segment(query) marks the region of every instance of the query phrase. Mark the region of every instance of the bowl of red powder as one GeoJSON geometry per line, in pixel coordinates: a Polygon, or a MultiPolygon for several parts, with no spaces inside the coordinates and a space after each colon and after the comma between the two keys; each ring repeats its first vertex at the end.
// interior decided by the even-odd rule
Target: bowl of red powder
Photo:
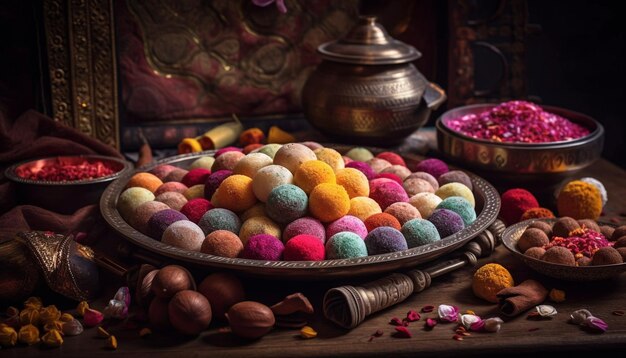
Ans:
{"type": "Polygon", "coordinates": [[[478,104],[459,107],[446,112],[436,121],[438,148],[449,160],[474,171],[489,180],[500,189],[506,189],[514,187],[539,188],[548,188],[556,185],[596,161],[601,156],[604,140],[604,130],[601,124],[589,116],[559,107],[543,106],[524,101],[511,101],[498,104],[478,104]]]}
{"type": "Polygon", "coordinates": [[[14,183],[15,190],[11,191],[18,203],[38,206],[58,213],[69,214],[84,206],[98,203],[103,192],[110,183],[133,168],[131,163],[119,158],[96,155],[76,155],[74,156],[59,156],[43,158],[22,162],[11,166],[5,170],[5,176],[14,183]]]}

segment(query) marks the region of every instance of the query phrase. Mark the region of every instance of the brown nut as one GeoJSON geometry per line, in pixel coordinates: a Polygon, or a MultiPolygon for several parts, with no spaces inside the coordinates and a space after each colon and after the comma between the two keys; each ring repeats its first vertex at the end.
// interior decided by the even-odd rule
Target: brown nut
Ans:
{"type": "Polygon", "coordinates": [[[275,318],[271,309],[263,304],[252,301],[244,301],[236,304],[231,307],[226,315],[229,321],[232,332],[236,335],[245,338],[254,339],[262,337],[272,329],[275,323],[275,318]]]}
{"type": "Polygon", "coordinates": [[[181,266],[175,265],[168,265],[159,270],[155,275],[152,281],[151,289],[157,297],[164,298],[170,298],[180,291],[191,289],[195,290],[195,283],[193,278],[187,270],[181,266]]]}
{"type": "Polygon", "coordinates": [[[171,326],[168,310],[168,306],[169,300],[157,297],[150,303],[148,314],[148,318],[150,323],[154,328],[164,330],[171,326]]]}
{"type": "Polygon", "coordinates": [[[282,301],[270,307],[275,315],[287,315],[298,312],[302,312],[312,314],[314,311],[313,307],[309,300],[301,293],[295,293],[290,295],[289,295],[282,301]]]}
{"type": "Polygon", "coordinates": [[[209,301],[211,305],[213,315],[216,319],[223,320],[225,319],[225,314],[232,305],[245,300],[245,295],[244,288],[240,280],[234,275],[227,273],[215,273],[209,275],[202,281],[198,287],[198,292],[202,293],[209,301]]]}
{"type": "Polygon", "coordinates": [[[168,305],[168,313],[170,321],[173,327],[180,332],[187,335],[196,335],[208,328],[212,318],[211,305],[205,296],[198,292],[189,290],[184,290],[175,294],[170,301],[168,305]]]}

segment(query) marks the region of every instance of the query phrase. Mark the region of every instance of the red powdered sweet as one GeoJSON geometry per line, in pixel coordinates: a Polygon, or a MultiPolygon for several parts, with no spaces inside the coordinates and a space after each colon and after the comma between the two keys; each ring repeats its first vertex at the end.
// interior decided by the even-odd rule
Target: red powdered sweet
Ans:
{"type": "Polygon", "coordinates": [[[211,173],[211,171],[207,169],[203,168],[197,168],[191,170],[186,174],[183,177],[181,181],[183,184],[190,188],[195,185],[204,184],[206,180],[211,173]]]}
{"type": "Polygon", "coordinates": [[[189,220],[197,224],[205,213],[209,210],[213,208],[213,205],[207,200],[203,198],[195,198],[190,200],[181,208],[180,212],[186,216],[189,220]]]}
{"type": "Polygon", "coordinates": [[[396,153],[395,153],[387,151],[386,152],[382,152],[375,156],[378,157],[376,158],[382,159],[387,161],[393,165],[401,165],[405,167],[407,166],[404,160],[401,156],[396,153]]]}
{"type": "Polygon", "coordinates": [[[377,173],[374,179],[385,178],[393,180],[399,184],[402,185],[403,183],[402,179],[397,175],[392,173],[377,173]]]}
{"type": "Polygon", "coordinates": [[[539,207],[539,203],[532,193],[524,189],[518,188],[514,188],[503,193],[501,197],[501,207],[499,215],[504,221],[507,226],[519,222],[522,215],[529,209],[539,207]]]}
{"type": "Polygon", "coordinates": [[[289,261],[321,261],[325,259],[325,248],[321,241],[315,236],[305,234],[301,234],[293,237],[285,244],[285,248],[283,254],[284,260],[289,261]]]}
{"type": "Polygon", "coordinates": [[[369,232],[378,227],[384,226],[388,226],[400,230],[401,226],[399,222],[395,217],[390,214],[386,213],[378,213],[368,217],[364,222],[368,231],[369,232]]]}
{"type": "Polygon", "coordinates": [[[216,151],[214,157],[216,158],[223,154],[227,152],[234,151],[242,152],[242,148],[237,147],[233,146],[229,146],[220,149],[216,151]]]}

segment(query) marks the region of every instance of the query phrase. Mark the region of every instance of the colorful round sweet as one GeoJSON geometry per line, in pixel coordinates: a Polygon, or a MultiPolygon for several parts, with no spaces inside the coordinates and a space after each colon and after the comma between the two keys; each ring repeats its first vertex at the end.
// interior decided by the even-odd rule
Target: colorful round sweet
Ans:
{"type": "Polygon", "coordinates": [[[550,240],[543,230],[535,228],[527,228],[522,234],[518,240],[517,244],[519,251],[525,253],[529,248],[534,247],[542,247],[548,244],[550,240]]]}
{"type": "Polygon", "coordinates": [[[457,232],[462,230],[465,226],[464,222],[461,216],[455,212],[447,209],[435,209],[428,219],[437,229],[441,238],[445,238],[457,232]]]}
{"type": "Polygon", "coordinates": [[[236,165],[245,155],[240,151],[228,151],[219,156],[216,156],[215,162],[212,167],[210,171],[215,172],[221,170],[226,170],[233,171],[236,165]]]}
{"type": "Polygon", "coordinates": [[[602,210],[602,199],[600,191],[591,183],[575,180],[566,184],[560,192],[557,199],[557,209],[560,216],[568,216],[577,219],[588,219],[597,220],[601,214],[602,210]]]}
{"type": "Polygon", "coordinates": [[[198,223],[202,217],[208,210],[213,209],[213,205],[207,200],[203,198],[195,198],[188,201],[179,211],[186,216],[189,220],[195,223],[198,223]]]}
{"type": "Polygon", "coordinates": [[[416,172],[422,171],[430,174],[437,179],[441,175],[449,171],[447,164],[441,160],[434,158],[429,158],[431,159],[426,159],[418,163],[415,169],[416,172]]]}
{"type": "Polygon", "coordinates": [[[239,174],[247,176],[253,178],[257,171],[262,168],[272,164],[272,158],[262,153],[250,153],[241,159],[236,165],[233,170],[233,174],[239,174]]]}
{"type": "Polygon", "coordinates": [[[241,222],[237,214],[227,209],[219,208],[214,208],[209,210],[203,215],[198,224],[205,234],[205,236],[216,230],[227,230],[237,234],[239,233],[241,226],[241,222]]]}
{"type": "Polygon", "coordinates": [[[245,259],[276,261],[281,260],[285,247],[283,243],[277,238],[271,235],[265,234],[261,234],[250,237],[245,245],[243,250],[241,253],[241,257],[245,259]]]}
{"type": "Polygon", "coordinates": [[[425,193],[419,193],[413,196],[409,199],[409,203],[418,209],[423,219],[428,219],[432,213],[436,208],[442,200],[440,197],[432,193],[423,192],[425,193]]]}
{"type": "Polygon", "coordinates": [[[499,215],[507,226],[518,222],[525,211],[532,208],[539,208],[539,203],[533,194],[526,190],[521,188],[515,188],[505,191],[501,196],[501,207],[499,215]]]}
{"type": "Polygon", "coordinates": [[[400,230],[401,226],[398,220],[393,216],[389,214],[385,213],[378,213],[368,217],[364,222],[368,231],[369,232],[378,227],[386,226],[396,228],[394,229],[400,230]]]}
{"type": "Polygon", "coordinates": [[[262,153],[267,155],[271,158],[274,159],[276,153],[282,146],[282,144],[275,143],[271,143],[265,145],[258,149],[252,152],[257,152],[262,153]]]}
{"type": "Polygon", "coordinates": [[[278,238],[282,237],[281,236],[281,229],[279,225],[268,217],[264,216],[255,216],[243,222],[239,232],[239,236],[241,241],[245,244],[251,236],[254,236],[260,234],[268,234],[278,238]]]}
{"type": "Polygon", "coordinates": [[[383,169],[382,173],[391,173],[396,175],[402,179],[403,180],[404,180],[409,176],[411,175],[411,171],[405,166],[399,165],[391,165],[391,166],[384,169],[383,169]]]}
{"type": "Polygon", "coordinates": [[[308,194],[318,185],[324,183],[336,183],[336,179],[334,171],[328,164],[320,160],[309,160],[311,161],[304,162],[296,171],[294,175],[294,184],[301,188],[304,192],[308,194]]]}
{"type": "Polygon", "coordinates": [[[373,180],[380,179],[387,179],[392,180],[396,182],[401,185],[403,184],[403,180],[397,175],[392,173],[378,173],[373,180]]]}
{"type": "Polygon", "coordinates": [[[412,248],[432,243],[440,240],[441,238],[437,229],[430,221],[423,219],[412,219],[404,224],[401,229],[401,233],[404,235],[408,248],[412,248]]]}
{"type": "Polygon", "coordinates": [[[379,204],[374,200],[368,197],[355,197],[350,200],[350,206],[349,210],[347,214],[353,216],[357,218],[363,222],[370,216],[382,212],[379,204]]]}
{"type": "Polygon", "coordinates": [[[216,193],[216,197],[217,201],[216,206],[228,209],[235,212],[242,212],[250,208],[258,201],[254,194],[252,184],[252,179],[243,175],[234,174],[223,180],[216,193]]]}
{"type": "Polygon", "coordinates": [[[366,176],[360,171],[354,168],[345,168],[337,171],[336,174],[336,183],[344,187],[350,198],[361,196],[369,196],[369,182],[366,176]]]}
{"type": "Polygon", "coordinates": [[[538,218],[554,218],[555,216],[553,212],[549,209],[541,207],[536,207],[538,208],[531,208],[525,211],[520,218],[520,221],[524,221],[529,219],[538,218]]]}
{"type": "Polygon", "coordinates": [[[238,257],[243,250],[244,246],[242,242],[238,236],[232,232],[227,230],[216,230],[207,235],[201,245],[200,252],[221,257],[234,258],[238,257]]]}
{"type": "Polygon", "coordinates": [[[309,200],[306,193],[302,189],[295,185],[291,184],[283,184],[273,189],[268,197],[266,205],[266,212],[269,217],[279,223],[284,224],[288,223],[306,215],[309,200]]]}
{"type": "Polygon", "coordinates": [[[175,169],[171,171],[167,174],[163,180],[163,182],[181,182],[183,177],[188,173],[188,170],[187,170],[180,168],[175,168],[175,169]]]}
{"type": "Polygon", "coordinates": [[[345,164],[341,154],[334,149],[330,148],[319,148],[313,150],[316,155],[317,159],[328,164],[332,168],[334,172],[336,172],[341,169],[345,168],[345,164]]]}
{"type": "Polygon", "coordinates": [[[189,168],[191,170],[199,168],[210,170],[215,162],[215,158],[212,156],[204,156],[197,159],[192,162],[189,168]]]}
{"type": "Polygon", "coordinates": [[[403,187],[399,184],[393,181],[385,181],[377,183],[373,183],[383,179],[378,179],[370,182],[370,197],[377,202],[380,206],[383,211],[390,205],[396,202],[407,202],[409,198],[406,192],[403,187]]]}
{"type": "Polygon", "coordinates": [[[432,187],[435,191],[439,189],[439,184],[437,179],[430,174],[425,172],[415,172],[408,176],[410,177],[405,178],[405,181],[411,179],[422,179],[427,181],[432,187]]]}
{"type": "Polygon", "coordinates": [[[376,174],[374,171],[367,163],[358,161],[353,161],[348,163],[344,166],[347,168],[352,168],[356,169],[360,171],[366,176],[368,180],[371,180],[375,178],[376,174]]]}
{"type": "Polygon", "coordinates": [[[368,149],[361,147],[354,147],[349,150],[345,155],[355,161],[365,162],[370,159],[374,157],[374,155],[368,149]]]}
{"type": "Polygon", "coordinates": [[[306,146],[310,149],[314,151],[318,149],[323,148],[323,145],[317,142],[313,141],[304,141],[299,143],[306,146]]]}
{"type": "Polygon", "coordinates": [[[241,148],[234,146],[229,146],[218,149],[214,155],[216,159],[226,153],[231,152],[242,152],[242,148],[241,148]]]}
{"type": "Polygon", "coordinates": [[[149,236],[156,240],[160,241],[165,231],[169,226],[175,222],[188,219],[181,213],[173,209],[167,209],[156,212],[148,221],[148,232],[149,236]]]}
{"type": "Polygon", "coordinates": [[[293,174],[285,167],[278,165],[270,165],[260,169],[255,175],[253,179],[253,190],[256,197],[262,202],[266,202],[271,191],[278,186],[285,184],[293,184],[293,174]]]}
{"type": "Polygon", "coordinates": [[[374,157],[365,162],[368,164],[376,174],[380,173],[385,169],[389,167],[391,167],[392,164],[385,160],[380,158],[374,157]]]}
{"type": "Polygon", "coordinates": [[[392,227],[382,226],[370,231],[364,240],[367,248],[367,252],[371,255],[383,254],[401,251],[408,249],[407,243],[404,237],[400,231],[392,227]]]}
{"type": "Polygon", "coordinates": [[[326,259],[345,259],[363,257],[368,256],[367,248],[363,239],[358,235],[352,232],[339,232],[331,237],[325,244],[325,251],[326,259]]]}
{"type": "Polygon", "coordinates": [[[541,260],[548,262],[564,265],[571,266],[576,266],[576,259],[573,253],[568,249],[564,247],[560,246],[553,246],[546,250],[545,254],[541,258],[541,260]]]}
{"type": "Polygon", "coordinates": [[[283,254],[284,260],[289,261],[321,261],[325,259],[325,248],[323,243],[315,236],[305,234],[301,234],[294,237],[286,242],[283,254]]]}
{"type": "Polygon", "coordinates": [[[161,194],[154,199],[156,201],[163,202],[171,208],[175,210],[180,211],[183,206],[188,202],[187,198],[182,194],[177,192],[166,192],[161,194]]]}
{"type": "Polygon", "coordinates": [[[352,160],[352,159],[344,155],[342,157],[344,161],[344,165],[346,165],[354,160],[352,160]]]}
{"type": "Polygon", "coordinates": [[[473,185],[469,176],[465,172],[458,170],[454,170],[441,174],[437,180],[440,186],[450,183],[455,182],[460,183],[466,186],[471,190],[473,190],[473,185]]]}
{"type": "Polygon", "coordinates": [[[167,164],[160,164],[148,171],[153,174],[163,181],[164,181],[165,177],[172,171],[176,169],[180,169],[175,166],[167,164]]]}
{"type": "Polygon", "coordinates": [[[155,198],[154,194],[149,190],[142,187],[132,187],[126,189],[122,192],[118,198],[116,205],[117,209],[125,220],[129,220],[133,214],[135,209],[144,202],[153,201],[155,198]]]}
{"type": "Polygon", "coordinates": [[[459,196],[465,198],[471,205],[473,209],[475,206],[475,199],[473,194],[471,190],[466,186],[462,184],[454,182],[456,183],[449,183],[439,187],[439,189],[435,191],[435,195],[439,196],[442,200],[452,196],[459,196]]]}
{"type": "Polygon", "coordinates": [[[474,273],[472,281],[472,289],[475,295],[490,302],[495,303],[500,302],[496,294],[503,289],[515,286],[514,285],[514,281],[512,276],[508,270],[500,264],[494,263],[490,263],[481,267],[474,273]]]}
{"type": "Polygon", "coordinates": [[[205,239],[205,235],[198,225],[188,220],[181,220],[173,223],[167,227],[162,236],[161,242],[186,250],[193,251],[200,251],[202,244],[205,239]]]}
{"type": "Polygon", "coordinates": [[[187,200],[191,200],[197,198],[204,198],[205,192],[205,185],[203,184],[197,184],[187,189],[183,194],[187,199],[187,200]]]}
{"type": "Polygon", "coordinates": [[[253,217],[260,216],[266,216],[265,205],[265,204],[261,202],[257,202],[255,205],[243,212],[240,216],[241,221],[244,222],[249,219],[253,217]]]}
{"type": "Polygon", "coordinates": [[[470,203],[464,198],[459,196],[452,196],[442,200],[436,208],[437,209],[447,209],[452,211],[458,214],[463,220],[464,226],[468,226],[476,220],[476,214],[474,209],[470,203]]]}
{"type": "Polygon", "coordinates": [[[329,238],[340,232],[351,232],[357,235],[362,239],[366,237],[368,233],[367,229],[363,221],[355,216],[350,215],[346,215],[328,224],[326,228],[326,237],[329,238]]]}
{"type": "Polygon", "coordinates": [[[407,166],[404,160],[401,156],[396,153],[387,151],[380,153],[376,155],[376,158],[379,158],[387,161],[393,165],[400,165],[405,167],[407,166]]]}
{"type": "Polygon", "coordinates": [[[399,221],[400,225],[403,225],[410,220],[418,218],[421,218],[421,214],[414,206],[407,202],[396,202],[387,207],[384,212],[389,214],[395,217],[399,221]]]}
{"type": "Polygon", "coordinates": [[[408,177],[408,178],[404,180],[402,184],[408,196],[412,196],[419,193],[424,192],[435,193],[435,190],[429,182],[423,179],[414,177],[412,178],[408,177]]]}
{"type": "Polygon", "coordinates": [[[254,144],[249,144],[244,147],[243,148],[243,152],[244,154],[248,154],[253,153],[253,152],[258,153],[258,149],[262,148],[264,145],[260,143],[252,143],[254,144]]]}
{"type": "Polygon", "coordinates": [[[317,160],[315,153],[307,147],[299,143],[289,143],[283,145],[276,153],[273,159],[274,164],[283,166],[289,170],[294,175],[300,166],[305,162],[313,160],[317,160]]]}
{"type": "Polygon", "coordinates": [[[293,221],[287,225],[283,231],[282,235],[282,239],[285,243],[294,237],[298,235],[305,234],[311,235],[317,237],[324,244],[326,240],[326,231],[322,223],[318,220],[314,218],[310,217],[303,217],[293,221]]]}
{"type": "Polygon", "coordinates": [[[192,169],[182,178],[181,182],[188,187],[192,187],[192,186],[205,183],[208,177],[211,173],[211,171],[207,169],[203,168],[198,168],[196,169],[192,169]]]}
{"type": "Polygon", "coordinates": [[[312,216],[325,223],[327,223],[338,219],[348,213],[351,207],[351,201],[346,190],[341,185],[329,183],[324,183],[315,187],[311,193],[309,199],[309,209],[312,216]]]}
{"type": "Polygon", "coordinates": [[[148,234],[148,221],[156,212],[164,210],[169,208],[166,204],[161,202],[155,201],[148,201],[141,204],[135,208],[133,215],[131,215],[128,221],[131,226],[142,233],[148,234]]]}
{"type": "Polygon", "coordinates": [[[163,182],[155,175],[148,172],[141,172],[132,176],[128,182],[125,188],[136,187],[141,187],[149,190],[154,193],[163,182]]]}
{"type": "Polygon", "coordinates": [[[205,182],[205,188],[204,197],[210,200],[219,187],[223,180],[232,175],[232,171],[228,170],[220,170],[211,173],[207,178],[205,182]]]}
{"type": "Polygon", "coordinates": [[[600,193],[603,207],[605,206],[608,200],[608,194],[606,189],[604,185],[598,180],[594,178],[590,177],[585,177],[578,180],[580,180],[580,181],[594,185],[598,190],[600,193]]]}
{"type": "Polygon", "coordinates": [[[154,193],[155,197],[165,192],[173,192],[184,193],[188,188],[185,184],[178,182],[166,182],[159,186],[154,193]]]}

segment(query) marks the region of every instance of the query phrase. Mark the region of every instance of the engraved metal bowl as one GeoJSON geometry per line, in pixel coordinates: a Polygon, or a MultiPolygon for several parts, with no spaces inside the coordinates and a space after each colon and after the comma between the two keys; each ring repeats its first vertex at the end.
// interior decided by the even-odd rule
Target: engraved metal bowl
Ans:
{"type": "Polygon", "coordinates": [[[131,163],[120,158],[97,155],[66,155],[30,160],[12,165],[5,170],[5,176],[10,180],[15,183],[17,200],[19,204],[26,204],[41,207],[58,213],[71,214],[81,207],[99,203],[100,197],[109,184],[124,174],[131,171],[132,167],[131,163]],[[56,164],[60,162],[71,164],[78,164],[86,161],[90,162],[99,161],[113,169],[114,173],[103,177],[91,179],[68,181],[50,181],[26,179],[19,176],[16,171],[20,168],[40,168],[49,164],[56,164]]]}
{"type": "MultiPolygon", "coordinates": [[[[222,257],[184,250],[163,243],[143,234],[132,227],[122,218],[116,207],[117,200],[131,176],[138,171],[128,173],[109,185],[102,196],[100,208],[107,223],[133,246],[130,250],[137,256],[151,259],[156,263],[173,260],[193,265],[201,269],[227,270],[249,276],[276,279],[325,280],[345,278],[384,273],[400,269],[412,268],[416,265],[431,261],[462,246],[485,230],[495,221],[500,208],[499,194],[491,184],[478,176],[468,173],[472,180],[476,202],[477,218],[472,224],[460,231],[437,242],[399,252],[349,259],[341,259],[318,261],[269,261],[222,257]]],[[[168,164],[186,168],[199,157],[214,154],[213,151],[185,154],[165,159],[139,170],[147,171],[160,164],[168,164]]],[[[414,155],[403,156],[409,167],[424,159],[414,155]]],[[[334,146],[340,153],[345,153],[349,147],[334,146]]],[[[382,149],[370,148],[374,153],[382,149]]]]}
{"type": "MultiPolygon", "coordinates": [[[[587,266],[571,266],[543,261],[523,254],[517,247],[517,242],[527,227],[532,223],[536,221],[543,221],[553,224],[558,219],[532,219],[520,222],[506,228],[502,234],[502,243],[512,254],[520,259],[530,268],[537,272],[550,277],[566,281],[595,281],[613,278],[625,272],[626,270],[626,263],[609,265],[587,266]]],[[[615,226],[608,223],[600,223],[598,224],[615,226]]]]}
{"type": "Polygon", "coordinates": [[[602,125],[594,119],[586,115],[562,108],[549,106],[542,106],[546,111],[554,113],[589,129],[591,133],[584,137],[575,140],[549,143],[500,143],[472,138],[446,127],[446,120],[473,113],[478,114],[492,108],[498,104],[478,104],[460,107],[445,112],[436,122],[438,148],[444,156],[452,162],[458,163],[487,179],[499,188],[523,187],[537,190],[553,188],[566,179],[571,177],[600,158],[604,142],[604,130],[602,125]]]}

